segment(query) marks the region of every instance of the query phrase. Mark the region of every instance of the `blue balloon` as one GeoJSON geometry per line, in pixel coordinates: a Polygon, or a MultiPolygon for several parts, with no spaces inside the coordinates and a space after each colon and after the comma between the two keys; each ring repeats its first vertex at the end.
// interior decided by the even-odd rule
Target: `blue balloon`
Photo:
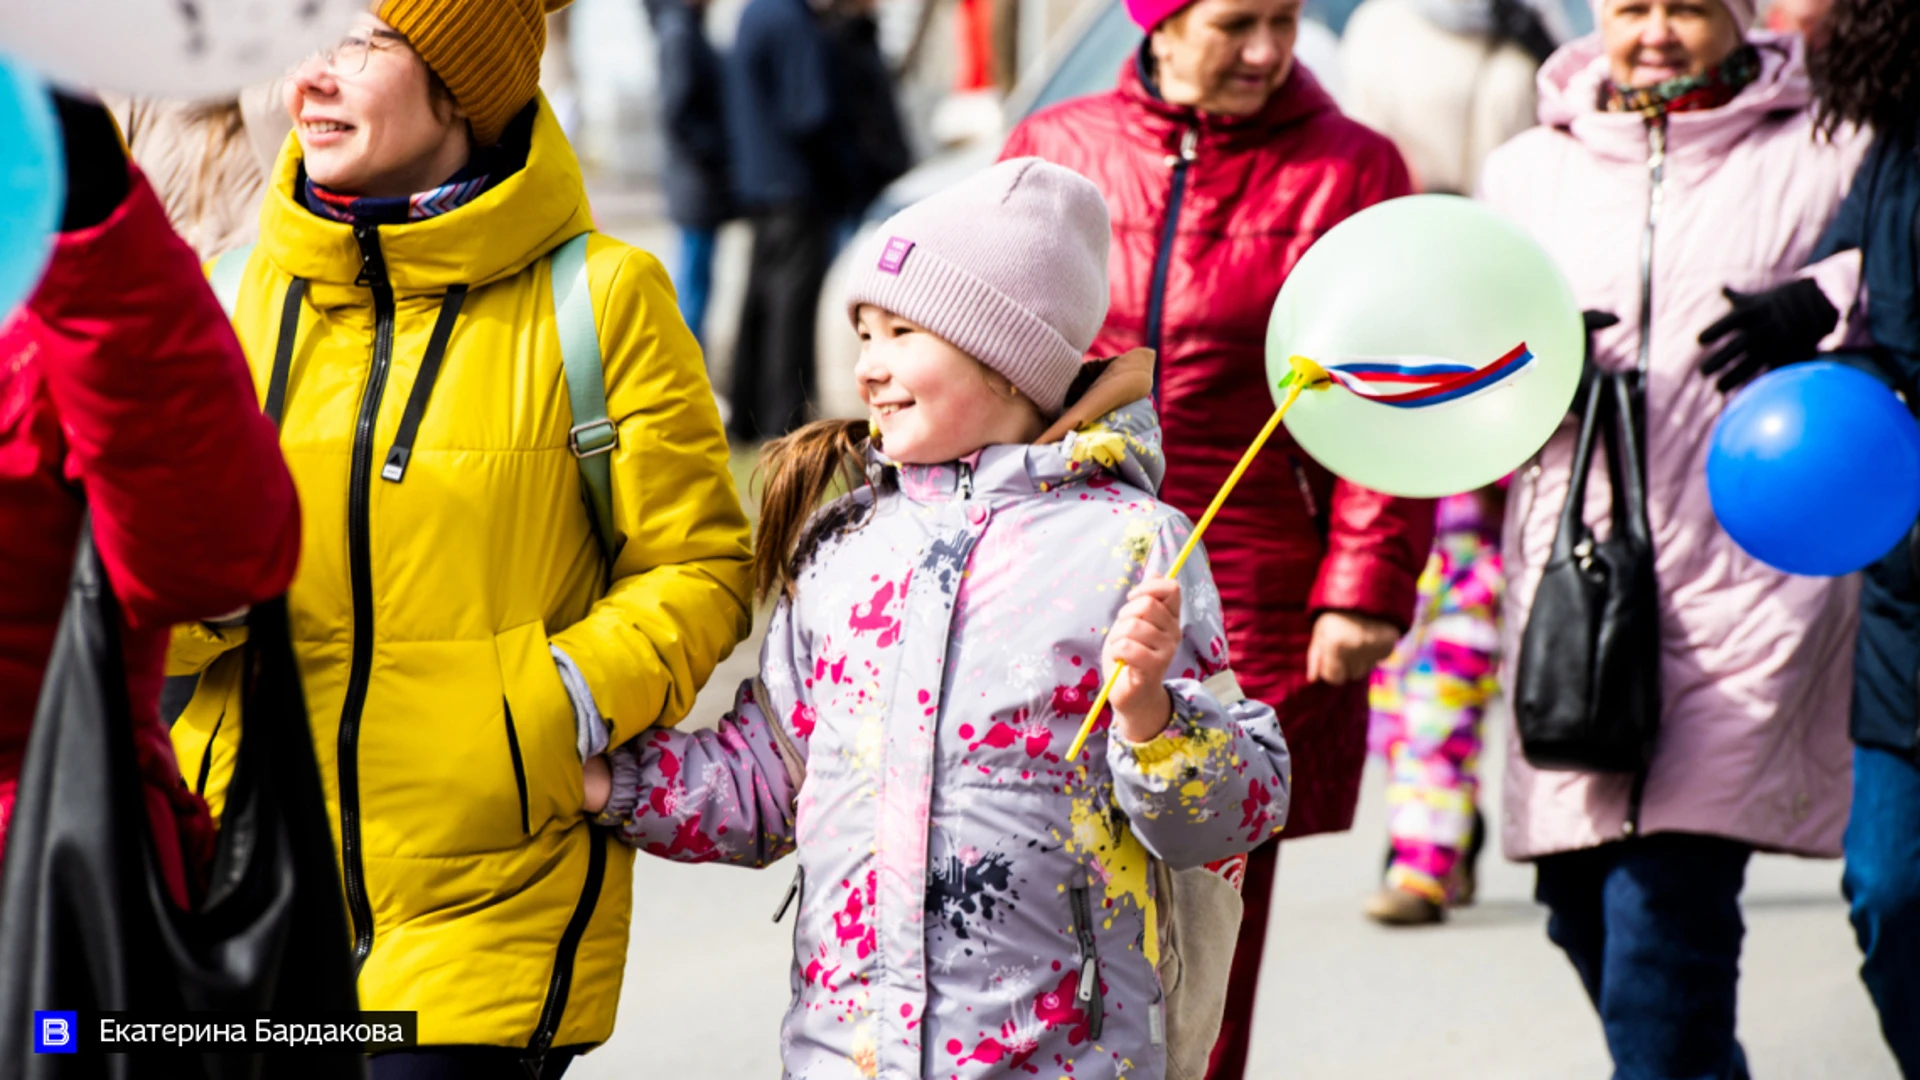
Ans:
{"type": "Polygon", "coordinates": [[[1870,375],[1839,363],[1822,361],[1788,366],[1763,377],[1733,398],[1714,429],[1705,473],[1713,509],[1724,528],[1751,556],[1789,574],[1835,576],[1852,573],[1880,559],[1907,533],[1920,513],[1920,425],[1892,390],[1870,375]]]}
{"type": "Polygon", "coordinates": [[[64,162],[57,120],[47,86],[20,63],[0,53],[0,322],[31,294],[45,268],[59,226],[65,192],[64,162]]]}

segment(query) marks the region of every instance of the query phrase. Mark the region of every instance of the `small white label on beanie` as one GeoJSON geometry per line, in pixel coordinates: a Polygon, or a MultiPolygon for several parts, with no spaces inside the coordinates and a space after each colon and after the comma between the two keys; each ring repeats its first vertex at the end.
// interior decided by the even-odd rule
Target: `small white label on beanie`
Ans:
{"type": "Polygon", "coordinates": [[[914,247],[914,242],[896,236],[888,239],[878,263],[878,269],[882,272],[896,276],[902,271],[906,258],[914,247]]]}

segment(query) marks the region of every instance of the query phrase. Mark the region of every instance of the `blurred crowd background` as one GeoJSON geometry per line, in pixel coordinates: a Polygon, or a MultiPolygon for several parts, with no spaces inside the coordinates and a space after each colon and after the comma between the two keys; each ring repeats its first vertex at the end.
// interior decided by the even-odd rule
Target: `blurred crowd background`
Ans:
{"type": "MultiPolygon", "coordinates": [[[[737,442],[780,434],[779,418],[733,418],[739,334],[754,257],[750,207],[720,195],[738,191],[740,163],[728,160],[726,107],[705,88],[723,86],[749,0],[580,0],[552,17],[542,87],[569,128],[587,171],[600,227],[657,253],[673,272],[684,312],[704,343],[715,386],[737,442]]],[[[1052,104],[1109,88],[1143,39],[1119,0],[835,0],[822,15],[840,70],[820,73],[835,110],[821,130],[859,130],[860,139],[833,149],[843,203],[825,211],[842,222],[828,237],[830,267],[866,226],[994,161],[1004,137],[1021,119],[1052,104]]],[[[1533,73],[1552,47],[1594,29],[1588,0],[1310,0],[1296,49],[1299,58],[1335,96],[1343,110],[1395,138],[1423,190],[1469,194],[1480,158],[1534,121],[1533,73]]],[[[850,377],[855,344],[834,302],[842,274],[830,268],[821,283],[796,283],[818,301],[812,325],[775,330],[812,339],[814,353],[783,351],[778,364],[811,363],[812,372],[769,372],[802,379],[817,416],[864,416],[850,377]]],[[[1762,15],[1769,28],[1803,32],[1813,44],[1830,0],[1775,0],[1762,15]]],[[[756,356],[771,345],[753,341],[756,356]]]]}

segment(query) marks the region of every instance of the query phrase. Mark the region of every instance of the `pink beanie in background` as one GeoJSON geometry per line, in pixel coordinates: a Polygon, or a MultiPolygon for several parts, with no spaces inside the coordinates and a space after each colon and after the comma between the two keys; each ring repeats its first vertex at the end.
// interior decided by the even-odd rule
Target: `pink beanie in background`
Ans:
{"type": "MultiPolygon", "coordinates": [[[[1728,12],[1743,34],[1754,27],[1757,15],[1755,0],[1720,0],[1721,4],[1728,12]]],[[[1608,0],[1591,0],[1596,23],[1600,18],[1608,0]]]]}
{"type": "Polygon", "coordinates": [[[1162,22],[1193,2],[1193,0],[1125,0],[1125,7],[1130,18],[1145,31],[1150,33],[1162,22]]]}
{"type": "Polygon", "coordinates": [[[871,304],[923,327],[1007,378],[1050,417],[1057,415],[1108,310],[1110,221],[1105,200],[1093,183],[1072,170],[1032,157],[1006,160],[889,217],[855,261],[846,301],[852,318],[861,304],[871,304]]]}

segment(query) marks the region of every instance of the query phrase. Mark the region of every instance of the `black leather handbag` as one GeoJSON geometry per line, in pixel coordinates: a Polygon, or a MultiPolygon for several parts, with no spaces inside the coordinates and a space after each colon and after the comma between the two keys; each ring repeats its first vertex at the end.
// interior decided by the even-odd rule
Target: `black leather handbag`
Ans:
{"type": "Polygon", "coordinates": [[[1601,373],[1588,396],[1575,453],[1567,502],[1521,639],[1513,710],[1524,756],[1535,768],[1642,774],[1651,760],[1660,721],[1660,625],[1652,539],[1647,514],[1636,375],[1601,373]],[[1603,440],[1612,490],[1612,535],[1599,541],[1583,516],[1595,440],[1603,440]]]}
{"type": "Polygon", "coordinates": [[[244,728],[209,881],[194,911],[178,908],[160,876],[138,767],[121,650],[119,609],[90,536],[85,533],[34,720],[0,877],[0,1075],[21,1080],[88,1078],[364,1078],[366,1060],[359,1053],[219,1053],[35,1054],[35,1010],[110,1012],[167,1020],[188,1012],[307,1014],[348,1012],[357,1008],[353,967],[333,845],[289,636],[284,599],[257,606],[249,616],[244,728]]]}

